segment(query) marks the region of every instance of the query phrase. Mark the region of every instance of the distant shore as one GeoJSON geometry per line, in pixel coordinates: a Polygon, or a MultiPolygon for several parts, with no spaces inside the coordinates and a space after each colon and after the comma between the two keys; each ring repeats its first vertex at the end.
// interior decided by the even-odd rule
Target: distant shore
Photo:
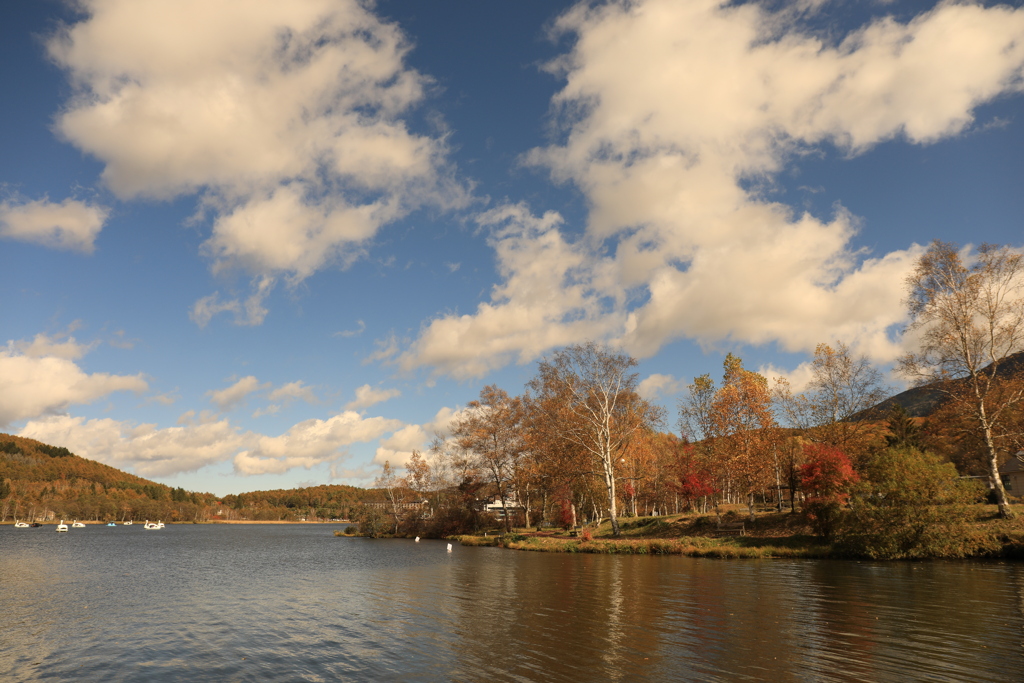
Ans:
{"type": "MultiPolygon", "coordinates": [[[[246,524],[272,525],[279,524],[324,525],[350,524],[350,520],[326,521],[301,521],[279,520],[210,520],[202,522],[198,522],[190,521],[163,522],[168,525],[209,524],[246,524]]],[[[79,522],[88,526],[107,526],[110,522],[104,521],[93,521],[78,520],[79,522]]],[[[61,521],[54,521],[38,522],[44,526],[57,526],[61,521]]],[[[11,521],[0,522],[0,526],[12,526],[17,522],[11,521]]],[[[143,525],[145,521],[133,520],[132,525],[143,525]]],[[[115,522],[116,526],[123,526],[124,522],[115,522]]],[[[64,520],[69,525],[73,520],[64,520]]]]}

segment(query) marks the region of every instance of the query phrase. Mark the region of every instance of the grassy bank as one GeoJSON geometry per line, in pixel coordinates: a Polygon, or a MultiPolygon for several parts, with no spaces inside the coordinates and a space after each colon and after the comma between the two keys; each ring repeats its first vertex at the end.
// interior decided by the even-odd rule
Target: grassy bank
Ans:
{"type": "MultiPolygon", "coordinates": [[[[719,527],[719,518],[713,515],[678,515],[662,517],[621,518],[621,538],[613,538],[610,523],[571,532],[561,530],[543,531],[520,529],[510,534],[463,535],[452,538],[467,546],[492,546],[524,551],[577,553],[659,555],[678,555],[721,558],[827,558],[846,559],[863,557],[841,543],[830,543],[814,535],[799,514],[781,513],[762,514],[753,523],[733,510],[723,515],[719,527]],[[739,523],[743,525],[743,535],[737,535],[739,523]]],[[[968,558],[999,558],[1024,559],[1024,517],[1004,521],[997,516],[995,506],[977,505],[971,509],[969,522],[956,529],[939,548],[917,553],[918,559],[968,558]]]]}

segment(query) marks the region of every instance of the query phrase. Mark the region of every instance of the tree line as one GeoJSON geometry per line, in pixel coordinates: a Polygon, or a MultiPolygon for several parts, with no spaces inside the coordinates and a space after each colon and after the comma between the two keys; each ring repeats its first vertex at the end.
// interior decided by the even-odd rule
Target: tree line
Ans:
{"type": "Polygon", "coordinates": [[[884,526],[884,515],[899,514],[928,518],[926,513],[893,512],[907,496],[921,505],[945,504],[944,515],[987,492],[964,476],[978,476],[1004,518],[1014,515],[998,471],[1000,461],[1019,450],[1024,432],[1024,383],[1012,357],[1024,347],[1024,304],[1021,255],[1009,248],[984,245],[973,255],[953,244],[933,241],[907,280],[908,334],[917,340],[917,350],[900,359],[896,369],[916,385],[926,385],[941,397],[941,407],[926,420],[912,419],[898,403],[885,401],[892,392],[879,369],[841,342],[819,344],[810,363],[811,380],[798,392],[782,379],[772,380],[745,367],[739,357],[727,355],[719,382],[705,374],[693,380],[678,405],[677,434],[665,433],[666,412],[640,396],[635,358],[593,343],[568,346],[543,359],[522,393],[514,396],[494,385],[485,387],[425,453],[415,452],[403,478],[388,462],[376,484],[389,502],[362,510],[365,532],[449,535],[494,523],[483,517],[481,501],[494,500],[506,532],[514,526],[563,525],[606,519],[618,536],[620,517],[711,510],[723,503],[743,504],[751,518],[761,509],[803,511],[827,537],[855,510],[860,531],[884,526]],[[407,505],[413,499],[424,501],[419,508],[407,505]]]}

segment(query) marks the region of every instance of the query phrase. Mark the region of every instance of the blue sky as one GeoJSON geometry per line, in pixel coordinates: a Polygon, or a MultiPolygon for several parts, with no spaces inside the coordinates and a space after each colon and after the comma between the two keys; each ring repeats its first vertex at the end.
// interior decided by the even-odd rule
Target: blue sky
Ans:
{"type": "Polygon", "coordinates": [[[0,429],[37,438],[177,487],[225,493],[323,483],[369,484],[385,460],[401,464],[489,383],[519,393],[541,357],[566,344],[595,340],[637,356],[645,395],[665,406],[674,425],[676,399],[695,375],[719,372],[727,351],[769,375],[806,378],[806,360],[818,342],[843,341],[884,368],[913,343],[903,337],[902,279],[930,239],[1022,244],[1024,9],[1016,5],[836,2],[718,4],[706,1],[460,3],[90,0],[75,4],[47,1],[5,3],[0,21],[0,397],[0,429]]]}

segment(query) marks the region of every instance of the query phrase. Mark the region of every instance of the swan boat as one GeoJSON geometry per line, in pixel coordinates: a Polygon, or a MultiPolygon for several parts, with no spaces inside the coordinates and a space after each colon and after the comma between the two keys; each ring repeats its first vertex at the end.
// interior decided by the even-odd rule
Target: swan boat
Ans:
{"type": "Polygon", "coordinates": [[[29,528],[30,525],[28,523],[21,521],[17,521],[14,525],[15,528],[29,528]]]}
{"type": "Polygon", "coordinates": [[[56,530],[58,532],[67,532],[68,530],[68,525],[65,524],[63,519],[61,522],[57,527],[56,530]]]}
{"type": "Polygon", "coordinates": [[[73,528],[85,528],[85,524],[75,520],[71,526],[73,528]]]}
{"type": "Polygon", "coordinates": [[[147,520],[144,526],[144,529],[163,529],[165,525],[161,520],[156,523],[152,523],[147,520]]]}
{"type": "Polygon", "coordinates": [[[123,522],[123,525],[128,526],[133,525],[133,523],[130,519],[129,521],[123,522]]]}

